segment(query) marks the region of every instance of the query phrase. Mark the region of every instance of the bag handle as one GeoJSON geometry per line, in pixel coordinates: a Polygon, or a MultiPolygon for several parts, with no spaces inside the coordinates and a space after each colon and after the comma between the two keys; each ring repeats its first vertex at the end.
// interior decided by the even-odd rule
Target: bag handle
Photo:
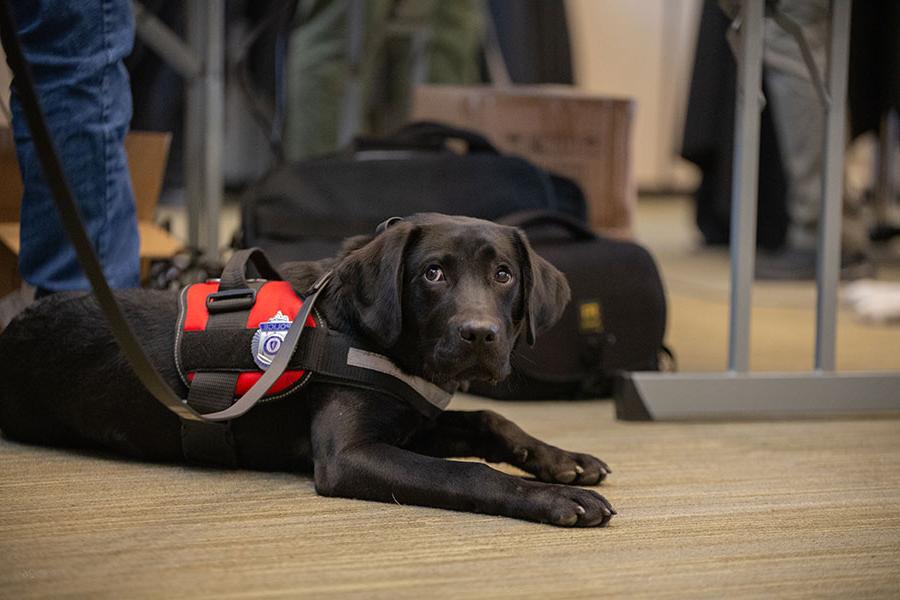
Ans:
{"type": "Polygon", "coordinates": [[[564,213],[546,210],[527,210],[509,214],[498,219],[498,223],[510,226],[518,227],[525,230],[541,226],[554,226],[559,229],[565,230],[575,240],[592,240],[597,238],[596,234],[588,228],[580,221],[564,213]]]}
{"type": "Polygon", "coordinates": [[[478,153],[499,154],[498,150],[486,137],[472,130],[452,126],[441,122],[425,121],[419,121],[407,125],[386,137],[356,137],[354,144],[354,152],[377,150],[402,150],[417,149],[437,151],[446,150],[448,140],[461,140],[467,144],[469,154],[478,153]]]}

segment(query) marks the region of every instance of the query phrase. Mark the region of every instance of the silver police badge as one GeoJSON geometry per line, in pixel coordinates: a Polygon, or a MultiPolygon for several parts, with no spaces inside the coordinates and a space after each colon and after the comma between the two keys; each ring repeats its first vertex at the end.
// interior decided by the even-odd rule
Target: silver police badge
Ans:
{"type": "Polygon", "coordinates": [[[271,364],[282,345],[289,329],[293,322],[279,310],[276,314],[267,321],[261,322],[252,339],[251,346],[251,351],[254,361],[262,370],[266,370],[271,364]]]}

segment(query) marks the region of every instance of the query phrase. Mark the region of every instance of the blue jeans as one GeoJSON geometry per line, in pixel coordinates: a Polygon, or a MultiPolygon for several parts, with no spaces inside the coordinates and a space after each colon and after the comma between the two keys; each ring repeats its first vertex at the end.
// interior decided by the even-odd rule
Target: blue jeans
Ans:
{"type": "MultiPolygon", "coordinates": [[[[13,0],[12,6],[22,44],[33,71],[38,94],[67,177],[79,205],[81,216],[112,287],[133,287],[139,285],[139,239],[132,189],[123,142],[131,117],[131,93],[123,59],[131,52],[134,36],[134,22],[130,0],[13,0]]],[[[24,186],[22,205],[19,269],[23,279],[40,290],[50,292],[90,288],[77,261],[74,249],[63,229],[17,95],[14,80],[12,99],[13,124],[17,154],[24,186]]]]}

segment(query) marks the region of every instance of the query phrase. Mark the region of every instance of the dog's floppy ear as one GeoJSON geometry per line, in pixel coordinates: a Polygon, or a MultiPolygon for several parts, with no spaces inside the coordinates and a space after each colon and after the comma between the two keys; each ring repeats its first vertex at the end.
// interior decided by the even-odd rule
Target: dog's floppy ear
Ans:
{"type": "Polygon", "coordinates": [[[336,267],[335,274],[340,282],[341,291],[346,307],[366,333],[385,348],[391,347],[399,337],[402,325],[402,311],[401,307],[404,258],[415,228],[410,223],[400,222],[385,229],[366,244],[350,252],[336,267]]]}
{"type": "Polygon", "coordinates": [[[521,276],[522,317],[525,321],[526,340],[529,345],[533,345],[537,336],[548,329],[560,319],[571,294],[569,286],[563,274],[551,264],[534,252],[523,231],[515,229],[514,237],[519,252],[521,276]]]}

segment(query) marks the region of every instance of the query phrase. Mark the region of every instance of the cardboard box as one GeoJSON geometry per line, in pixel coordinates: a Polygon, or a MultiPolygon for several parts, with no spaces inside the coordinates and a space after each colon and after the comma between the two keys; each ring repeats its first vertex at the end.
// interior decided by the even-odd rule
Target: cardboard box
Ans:
{"type": "MultiPolygon", "coordinates": [[[[169,133],[132,132],[126,137],[125,144],[135,197],[139,234],[141,238],[140,251],[142,270],[145,274],[152,260],[169,258],[182,249],[183,244],[154,223],[154,214],[162,184],[171,137],[169,133]]],[[[0,128],[0,297],[18,288],[20,283],[16,266],[19,247],[19,215],[22,193],[22,184],[16,158],[12,134],[8,128],[0,128]]]]}
{"type": "Polygon", "coordinates": [[[604,97],[584,92],[569,86],[550,85],[501,87],[483,86],[448,86],[426,85],[415,89],[412,116],[413,120],[434,120],[476,130],[487,136],[502,152],[520,155],[542,167],[575,180],[585,193],[591,226],[601,232],[620,238],[631,238],[636,197],[631,165],[631,133],[635,104],[633,100],[604,97]]]}

